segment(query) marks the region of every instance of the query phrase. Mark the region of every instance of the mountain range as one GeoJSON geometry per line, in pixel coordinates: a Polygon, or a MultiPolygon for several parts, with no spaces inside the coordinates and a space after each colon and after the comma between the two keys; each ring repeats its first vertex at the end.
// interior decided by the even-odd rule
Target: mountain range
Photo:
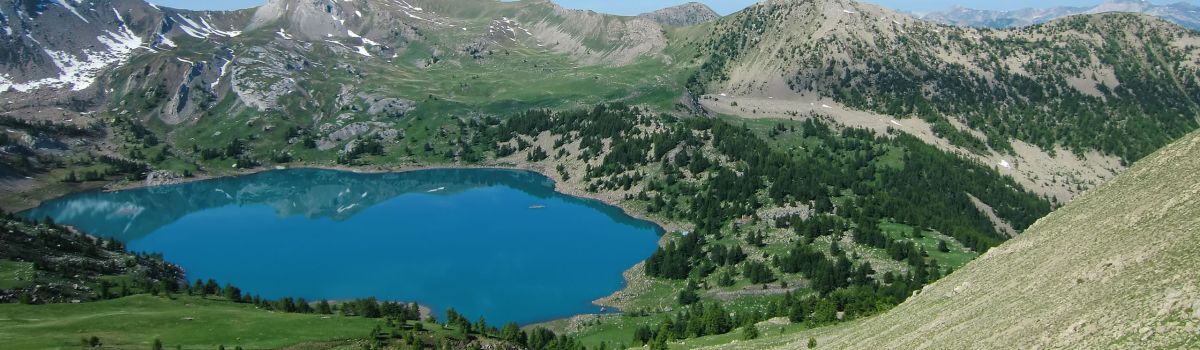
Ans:
{"type": "MultiPolygon", "coordinates": [[[[634,329],[688,314],[685,304],[747,295],[777,306],[762,326],[797,323],[790,334],[755,342],[720,342],[734,348],[798,348],[805,342],[822,346],[888,348],[953,347],[1027,348],[1051,343],[1123,348],[1140,338],[1164,348],[1184,344],[1196,328],[1195,288],[1175,287],[1192,280],[1194,233],[1195,154],[1200,117],[1200,32],[1187,28],[1191,6],[1118,1],[1097,7],[1004,13],[959,10],[921,18],[853,0],[766,0],[724,18],[697,2],[630,17],[567,9],[547,0],[271,0],[261,7],[236,11],[191,11],[159,7],[140,0],[0,0],[0,208],[20,211],[62,194],[99,188],[124,188],[295,167],[389,170],[445,166],[497,166],[536,170],[554,179],[560,191],[597,198],[658,221],[669,230],[656,254],[627,274],[631,287],[611,299],[631,314],[570,323],[575,335],[619,329],[626,342],[634,329]],[[913,294],[907,303],[877,317],[854,320],[882,312],[913,294]]],[[[264,192],[247,188],[239,198],[196,184],[206,195],[177,192],[176,199],[199,208],[288,202],[305,215],[342,219],[355,214],[344,201],[294,200],[353,186],[366,204],[404,191],[404,182],[369,197],[367,189],[386,185],[369,181],[264,192]]],[[[660,344],[702,346],[675,336],[727,335],[732,323],[667,332],[668,323],[642,333],[660,344]]],[[[134,232],[150,232],[183,214],[165,211],[147,216],[134,232]]],[[[759,337],[756,326],[746,328],[745,339],[759,337]]],[[[759,321],[763,306],[743,318],[759,321]]]]}
{"type": "Polygon", "coordinates": [[[933,12],[919,16],[923,19],[940,23],[978,27],[1003,28],[1025,26],[1043,23],[1056,19],[1074,15],[1113,12],[1125,12],[1145,14],[1162,18],[1194,30],[1200,30],[1200,7],[1184,2],[1160,5],[1142,0],[1112,0],[1098,5],[1087,7],[1070,6],[1047,8],[1029,8],[1007,11],[985,10],[973,9],[959,6],[943,11],[933,12]]]}
{"type": "Polygon", "coordinates": [[[939,25],[880,7],[846,0],[766,1],[722,19],[695,2],[631,18],[565,9],[549,1],[494,2],[471,0],[368,0],[346,1],[273,0],[258,8],[236,11],[188,11],[162,8],[137,0],[7,1],[0,9],[6,30],[1,42],[7,55],[0,59],[0,114],[6,126],[6,159],[15,165],[2,174],[18,194],[53,185],[72,168],[46,157],[100,156],[143,164],[145,171],[169,177],[294,162],[320,163],[346,162],[375,140],[394,153],[384,164],[470,162],[468,142],[440,137],[474,119],[494,118],[531,108],[568,108],[620,101],[674,114],[736,115],[744,118],[819,119],[882,133],[904,131],[946,151],[992,166],[1035,192],[1060,203],[1114,176],[1129,164],[1196,128],[1200,107],[1200,37],[1195,32],[1144,14],[1106,13],[1073,17],[1007,31],[939,25]]]}

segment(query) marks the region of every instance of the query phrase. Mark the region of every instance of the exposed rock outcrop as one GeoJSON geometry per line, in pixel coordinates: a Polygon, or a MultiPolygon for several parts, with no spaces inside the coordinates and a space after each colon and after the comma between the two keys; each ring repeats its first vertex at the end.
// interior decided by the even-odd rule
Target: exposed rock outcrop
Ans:
{"type": "Polygon", "coordinates": [[[720,15],[706,5],[696,2],[690,2],[680,5],[661,9],[650,13],[646,13],[638,16],[653,21],[665,26],[690,26],[710,22],[720,18],[720,15]]]}

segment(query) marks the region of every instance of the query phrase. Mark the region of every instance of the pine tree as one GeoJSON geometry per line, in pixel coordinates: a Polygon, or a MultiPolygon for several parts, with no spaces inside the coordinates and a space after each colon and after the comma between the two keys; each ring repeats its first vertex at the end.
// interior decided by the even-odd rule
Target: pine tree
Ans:
{"type": "Polygon", "coordinates": [[[756,325],[751,324],[743,327],[742,338],[744,340],[750,340],[757,339],[760,335],[759,331],[756,325]]]}
{"type": "Polygon", "coordinates": [[[503,328],[500,333],[500,338],[511,343],[520,345],[524,345],[523,333],[520,328],[518,324],[514,322],[508,322],[503,328]]]}
{"type": "Polygon", "coordinates": [[[636,343],[640,343],[644,345],[649,343],[654,337],[653,331],[646,325],[642,325],[634,331],[633,340],[636,343]]]}
{"type": "Polygon", "coordinates": [[[327,300],[323,299],[318,302],[317,308],[316,308],[318,313],[329,315],[327,314],[332,314],[333,312],[332,308],[327,300]]]}
{"type": "Polygon", "coordinates": [[[700,300],[699,296],[696,291],[696,287],[695,284],[689,281],[687,285],[684,289],[679,292],[677,299],[678,304],[685,306],[694,304],[700,300]]]}

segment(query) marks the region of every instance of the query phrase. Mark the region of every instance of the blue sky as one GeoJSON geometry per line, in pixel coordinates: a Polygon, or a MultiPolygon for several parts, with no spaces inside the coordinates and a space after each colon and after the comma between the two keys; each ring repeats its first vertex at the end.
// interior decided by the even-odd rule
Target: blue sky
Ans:
{"type": "MultiPolygon", "coordinates": [[[[899,10],[917,12],[926,12],[944,9],[954,5],[985,9],[1003,10],[1030,7],[1077,6],[1098,4],[1104,0],[1008,0],[1002,1],[988,0],[863,0],[899,10]]],[[[615,14],[632,15],[685,2],[689,0],[652,0],[630,1],[598,0],[556,0],[561,4],[569,8],[588,9],[615,14]]],[[[173,7],[195,9],[233,9],[251,7],[264,3],[264,0],[209,0],[205,1],[185,0],[149,0],[153,3],[173,7]]],[[[700,0],[722,14],[729,14],[756,2],[755,0],[700,0]]],[[[1155,3],[1176,2],[1180,0],[1156,0],[1155,3]]],[[[1195,4],[1197,0],[1181,0],[1195,4]]]]}

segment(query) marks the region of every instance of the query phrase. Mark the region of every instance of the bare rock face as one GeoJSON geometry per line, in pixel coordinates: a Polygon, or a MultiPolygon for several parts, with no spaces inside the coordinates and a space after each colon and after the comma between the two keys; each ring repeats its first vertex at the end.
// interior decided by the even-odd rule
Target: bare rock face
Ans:
{"type": "Polygon", "coordinates": [[[368,123],[353,123],[341,129],[330,134],[328,138],[335,142],[339,142],[349,140],[359,136],[365,134],[371,130],[371,127],[368,123]]]}
{"type": "Polygon", "coordinates": [[[366,96],[364,98],[369,107],[367,111],[369,115],[396,118],[402,117],[415,108],[415,102],[397,98],[384,98],[373,96],[366,96]]]}
{"type": "MultiPolygon", "coordinates": [[[[393,142],[405,138],[405,130],[392,128],[390,124],[379,122],[352,122],[340,128],[335,124],[325,124],[320,128],[320,132],[327,135],[317,141],[317,147],[321,150],[327,150],[336,148],[339,143],[350,141],[344,146],[343,151],[350,152],[358,145],[357,140],[362,137],[376,137],[385,142],[393,142]]],[[[345,115],[337,119],[348,119],[350,115],[345,115]]]]}
{"type": "Polygon", "coordinates": [[[183,180],[183,176],[174,172],[166,170],[156,170],[148,173],[144,183],[146,187],[151,187],[179,183],[183,180]]]}
{"type": "Polygon", "coordinates": [[[255,47],[247,50],[244,57],[237,58],[231,68],[232,88],[237,95],[241,102],[260,111],[272,110],[278,106],[278,100],[285,95],[296,90],[298,85],[295,76],[295,72],[303,69],[304,65],[301,58],[293,57],[287,52],[272,48],[255,47]]]}
{"type": "Polygon", "coordinates": [[[686,4],[670,7],[655,11],[650,13],[646,13],[638,16],[654,21],[664,26],[690,26],[710,22],[720,18],[720,15],[706,5],[696,2],[691,2],[686,4]]]}
{"type": "Polygon", "coordinates": [[[347,41],[350,47],[361,47],[366,50],[389,49],[420,37],[412,25],[437,25],[447,22],[441,16],[416,5],[417,1],[381,1],[377,0],[357,1],[311,0],[271,0],[255,10],[246,30],[251,31],[266,28],[279,28],[270,30],[289,40],[314,41],[338,40],[347,41]]]}

